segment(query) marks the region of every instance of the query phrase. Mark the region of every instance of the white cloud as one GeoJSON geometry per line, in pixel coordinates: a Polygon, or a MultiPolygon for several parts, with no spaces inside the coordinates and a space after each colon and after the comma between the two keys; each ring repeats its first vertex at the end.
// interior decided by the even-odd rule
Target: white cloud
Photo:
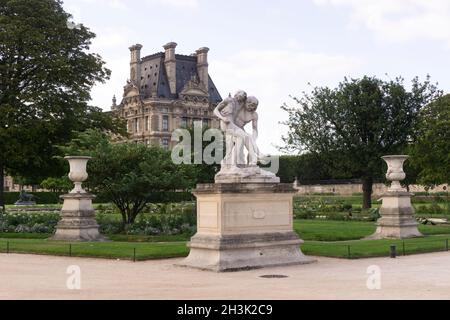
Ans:
{"type": "Polygon", "coordinates": [[[103,7],[104,6],[109,7],[115,9],[126,9],[128,8],[124,0],[81,0],[84,2],[90,4],[95,4],[95,5],[103,7]]]}
{"type": "Polygon", "coordinates": [[[375,33],[379,39],[394,42],[402,42],[427,39],[442,41],[450,48],[450,1],[446,0],[342,0],[312,0],[316,5],[323,6],[329,5],[337,7],[347,7],[352,11],[350,16],[351,22],[350,26],[358,26],[363,25],[367,28],[375,33]]]}
{"type": "Polygon", "coordinates": [[[128,48],[130,36],[133,32],[129,29],[123,28],[115,28],[109,27],[105,28],[101,27],[95,27],[95,25],[92,29],[96,34],[102,36],[97,36],[93,41],[93,50],[97,50],[104,51],[114,48],[121,50],[125,50],[128,48]]]}
{"type": "Polygon", "coordinates": [[[150,5],[158,5],[171,7],[180,8],[196,8],[200,6],[199,0],[146,0],[146,2],[150,5]]]}
{"type": "Polygon", "coordinates": [[[278,124],[286,119],[286,115],[279,107],[285,102],[292,103],[288,95],[298,96],[304,91],[308,91],[310,82],[313,86],[320,85],[335,86],[344,76],[356,72],[363,62],[353,57],[333,56],[320,53],[313,53],[305,52],[300,49],[291,49],[287,50],[268,50],[258,51],[254,50],[242,51],[225,59],[210,60],[210,74],[224,99],[229,93],[233,94],[239,89],[243,89],[250,95],[256,96],[260,102],[259,112],[260,120],[260,134],[259,143],[263,152],[279,153],[273,145],[281,145],[281,137],[285,132],[285,126],[278,124]]]}

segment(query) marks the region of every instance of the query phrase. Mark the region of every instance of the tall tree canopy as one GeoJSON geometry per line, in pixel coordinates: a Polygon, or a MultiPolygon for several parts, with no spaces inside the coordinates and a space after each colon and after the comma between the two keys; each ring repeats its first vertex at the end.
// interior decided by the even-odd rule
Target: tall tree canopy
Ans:
{"type": "MultiPolygon", "coordinates": [[[[91,89],[96,82],[103,82],[109,78],[110,73],[101,57],[88,51],[91,41],[95,36],[89,29],[81,25],[69,28],[71,16],[63,10],[61,0],[0,0],[0,184],[2,184],[4,170],[11,174],[26,177],[39,183],[42,179],[50,175],[61,175],[56,172],[59,168],[52,158],[55,152],[53,146],[70,140],[74,131],[80,131],[93,127],[124,133],[121,121],[112,118],[107,114],[102,113],[101,109],[88,105],[91,89]]],[[[4,187],[0,185],[0,195],[4,187]]]]}
{"type": "Polygon", "coordinates": [[[423,184],[431,187],[437,185],[445,183],[450,184],[450,93],[440,98],[423,108],[420,114],[420,120],[417,133],[417,138],[411,149],[412,156],[411,161],[414,167],[416,167],[419,173],[419,181],[423,184]]]}
{"type": "Polygon", "coordinates": [[[310,94],[304,93],[301,98],[293,98],[297,105],[292,107],[285,104],[282,108],[288,112],[289,117],[286,123],[289,129],[288,134],[284,139],[287,149],[294,150],[301,152],[306,151],[321,155],[325,165],[353,176],[361,177],[363,183],[364,199],[363,204],[364,208],[370,208],[373,179],[382,175],[382,163],[380,156],[402,152],[414,135],[420,110],[440,94],[435,85],[430,83],[429,78],[423,83],[419,82],[418,78],[413,79],[411,89],[406,89],[402,78],[386,81],[366,76],[361,79],[345,79],[336,88],[320,87],[314,88],[310,94]]]}

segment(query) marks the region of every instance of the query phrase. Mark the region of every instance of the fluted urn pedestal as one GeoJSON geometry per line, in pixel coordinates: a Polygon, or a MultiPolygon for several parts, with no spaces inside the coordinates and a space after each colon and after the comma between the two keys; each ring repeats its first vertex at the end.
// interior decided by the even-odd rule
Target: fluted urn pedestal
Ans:
{"type": "Polygon", "coordinates": [[[403,164],[408,158],[408,156],[399,155],[382,157],[388,165],[388,170],[386,176],[387,180],[392,181],[391,187],[382,196],[382,205],[380,209],[381,218],[377,222],[377,228],[375,233],[367,239],[383,239],[387,238],[400,239],[424,236],[418,231],[418,223],[414,217],[414,209],[411,203],[411,194],[401,187],[400,183],[406,176],[403,170],[403,164]]]}
{"type": "Polygon", "coordinates": [[[95,211],[92,205],[92,200],[96,197],[86,192],[81,185],[88,177],[86,167],[89,157],[66,157],[70,165],[70,169],[69,178],[75,183],[75,188],[68,194],[60,196],[64,201],[61,213],[61,219],[57,225],[55,234],[50,240],[78,241],[101,241],[106,239],[99,233],[99,226],[96,221],[95,216],[95,211]]]}
{"type": "Polygon", "coordinates": [[[303,242],[293,230],[293,196],[295,192],[291,184],[267,183],[217,183],[211,184],[199,185],[194,192],[197,199],[197,224],[198,232],[189,242],[190,254],[180,265],[204,270],[219,272],[268,267],[310,263],[316,261],[301,252],[300,246],[303,242]]]}

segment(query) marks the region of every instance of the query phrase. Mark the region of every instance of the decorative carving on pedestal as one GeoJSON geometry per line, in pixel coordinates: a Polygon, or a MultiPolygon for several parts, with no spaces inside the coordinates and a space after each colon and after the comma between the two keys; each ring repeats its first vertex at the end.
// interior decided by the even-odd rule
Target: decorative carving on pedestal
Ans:
{"type": "Polygon", "coordinates": [[[303,242],[293,230],[293,197],[296,191],[291,184],[280,184],[280,179],[273,174],[258,167],[257,162],[263,157],[256,144],[258,116],[256,112],[258,101],[255,97],[247,97],[246,92],[240,91],[233,98],[229,98],[217,106],[215,114],[221,121],[221,128],[225,135],[227,153],[221,164],[221,171],[215,176],[215,183],[198,185],[194,193],[197,199],[197,234],[193,236],[189,244],[191,254],[179,265],[218,272],[309,263],[316,261],[301,252],[300,246],[303,242]],[[247,133],[243,127],[252,122],[253,134],[247,133]],[[247,155],[243,154],[246,149],[247,155]]]}
{"type": "Polygon", "coordinates": [[[88,177],[86,169],[87,163],[90,157],[66,157],[70,165],[69,179],[74,182],[74,189],[68,194],[60,196],[64,201],[63,207],[61,211],[61,219],[57,225],[55,235],[50,239],[54,240],[75,241],[101,241],[106,239],[99,233],[99,226],[95,219],[95,211],[92,205],[92,200],[96,197],[88,193],[82,188],[82,184],[88,177]]]}
{"type": "Polygon", "coordinates": [[[411,196],[414,194],[408,193],[406,189],[401,186],[400,181],[404,180],[406,176],[403,170],[403,164],[409,157],[405,155],[392,155],[382,157],[383,160],[387,162],[388,168],[386,176],[387,180],[392,182],[390,187],[386,193],[382,195],[382,205],[380,209],[381,218],[377,222],[377,231],[367,239],[375,239],[392,238],[399,239],[424,236],[418,230],[418,223],[414,217],[414,209],[411,204],[411,196]]]}

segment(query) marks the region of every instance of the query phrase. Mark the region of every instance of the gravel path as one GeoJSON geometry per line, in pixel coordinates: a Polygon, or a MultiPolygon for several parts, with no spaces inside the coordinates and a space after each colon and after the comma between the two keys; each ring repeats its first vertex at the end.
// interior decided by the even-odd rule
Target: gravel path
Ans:
{"type": "Polygon", "coordinates": [[[138,262],[77,258],[8,254],[0,254],[0,299],[450,299],[450,253],[433,253],[403,257],[395,259],[381,258],[350,260],[319,258],[317,263],[307,265],[271,268],[233,273],[218,274],[173,266],[179,259],[138,262]],[[69,266],[79,266],[81,273],[81,290],[69,290],[67,286],[68,274],[66,273],[69,266]],[[368,289],[367,282],[370,275],[367,273],[370,266],[376,266],[381,272],[381,289],[368,289]],[[271,279],[261,278],[260,275],[284,275],[289,277],[271,279]]]}

